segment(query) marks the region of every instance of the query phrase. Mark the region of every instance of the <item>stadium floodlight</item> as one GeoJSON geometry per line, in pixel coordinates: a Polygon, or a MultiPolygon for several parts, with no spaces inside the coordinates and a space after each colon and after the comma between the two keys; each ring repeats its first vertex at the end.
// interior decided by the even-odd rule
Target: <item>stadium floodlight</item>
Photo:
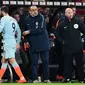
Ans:
{"type": "Polygon", "coordinates": [[[31,5],[44,6],[68,6],[72,5],[79,6],[85,6],[85,2],[72,2],[66,1],[68,2],[64,1],[59,2],[61,1],[29,1],[25,0],[27,1],[23,0],[19,1],[20,0],[1,0],[3,6],[4,5],[27,5],[25,6],[29,5],[27,6],[31,5]]]}
{"type": "Polygon", "coordinates": [[[46,5],[46,2],[41,2],[40,0],[40,5],[46,5]]]}
{"type": "Polygon", "coordinates": [[[16,5],[16,1],[10,1],[10,5],[16,5]]]}
{"type": "Polygon", "coordinates": [[[17,1],[17,4],[20,5],[24,5],[24,1],[17,1]]]}
{"type": "Polygon", "coordinates": [[[25,1],[25,5],[31,5],[31,1],[25,1]]]}
{"type": "Polygon", "coordinates": [[[54,2],[54,6],[60,6],[60,2],[54,2]]]}
{"type": "Polygon", "coordinates": [[[37,1],[35,2],[36,1],[32,2],[32,5],[38,5],[38,2],[37,1]]]}
{"type": "Polygon", "coordinates": [[[85,2],[83,2],[83,6],[85,6],[85,2]]]}
{"type": "Polygon", "coordinates": [[[9,1],[3,1],[2,4],[5,5],[9,5],[9,1]]]}
{"type": "Polygon", "coordinates": [[[67,6],[67,2],[61,2],[61,6],[67,6]]]}
{"type": "Polygon", "coordinates": [[[69,7],[71,5],[75,5],[75,3],[73,2],[68,2],[69,7]]]}
{"type": "Polygon", "coordinates": [[[53,2],[47,2],[47,6],[53,6],[53,2]]]}
{"type": "Polygon", "coordinates": [[[82,6],[82,4],[83,3],[79,2],[74,3],[77,5],[75,6],[82,6]]]}

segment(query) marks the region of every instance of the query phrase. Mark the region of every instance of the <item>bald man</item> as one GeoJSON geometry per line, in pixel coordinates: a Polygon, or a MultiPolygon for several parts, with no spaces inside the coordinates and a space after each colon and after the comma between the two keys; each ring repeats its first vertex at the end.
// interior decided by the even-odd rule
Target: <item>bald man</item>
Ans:
{"type": "Polygon", "coordinates": [[[81,31],[84,35],[85,33],[85,26],[82,22],[75,18],[74,18],[73,14],[73,10],[70,8],[66,8],[65,13],[65,19],[61,22],[56,30],[56,33],[55,34],[57,38],[56,39],[61,43],[62,47],[62,55],[65,57],[64,62],[64,81],[67,82],[71,81],[72,77],[72,71],[73,67],[72,69],[73,58],[75,58],[77,71],[78,71],[78,81],[83,82],[84,82],[84,78],[83,63],[82,59],[83,57],[83,52],[81,38],[80,33],[81,31]]]}
{"type": "Polygon", "coordinates": [[[70,21],[73,17],[73,10],[71,8],[67,8],[65,11],[65,15],[68,19],[70,21]]]}

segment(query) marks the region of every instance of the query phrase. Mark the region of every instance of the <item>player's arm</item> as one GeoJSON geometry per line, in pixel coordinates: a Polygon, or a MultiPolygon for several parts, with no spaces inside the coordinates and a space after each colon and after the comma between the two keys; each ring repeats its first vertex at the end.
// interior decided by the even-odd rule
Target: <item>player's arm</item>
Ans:
{"type": "Polygon", "coordinates": [[[21,31],[19,25],[17,23],[17,30],[16,28],[17,34],[17,44],[19,44],[21,40],[21,31]]]}
{"type": "Polygon", "coordinates": [[[4,21],[6,21],[2,18],[1,17],[0,24],[0,31],[1,33],[4,27],[4,21]]]}
{"type": "Polygon", "coordinates": [[[20,48],[21,36],[21,31],[19,25],[17,23],[17,29],[16,27],[17,35],[17,48],[20,48]]]}

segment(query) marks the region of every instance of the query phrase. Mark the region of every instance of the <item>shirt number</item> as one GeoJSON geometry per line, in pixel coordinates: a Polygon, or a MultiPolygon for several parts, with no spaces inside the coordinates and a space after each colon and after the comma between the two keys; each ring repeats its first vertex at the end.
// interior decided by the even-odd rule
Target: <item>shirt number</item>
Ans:
{"type": "Polygon", "coordinates": [[[13,32],[15,32],[15,23],[12,23],[13,32]]]}

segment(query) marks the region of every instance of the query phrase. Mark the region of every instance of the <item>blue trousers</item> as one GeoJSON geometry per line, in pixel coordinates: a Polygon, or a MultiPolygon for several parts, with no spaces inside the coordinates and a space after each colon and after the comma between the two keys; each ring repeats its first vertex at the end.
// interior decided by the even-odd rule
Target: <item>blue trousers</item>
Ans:
{"type": "Polygon", "coordinates": [[[32,59],[32,72],[33,80],[37,80],[38,78],[38,63],[39,55],[41,57],[43,68],[43,79],[46,80],[48,79],[49,75],[49,51],[43,51],[41,52],[33,52],[31,53],[32,59]]]}

